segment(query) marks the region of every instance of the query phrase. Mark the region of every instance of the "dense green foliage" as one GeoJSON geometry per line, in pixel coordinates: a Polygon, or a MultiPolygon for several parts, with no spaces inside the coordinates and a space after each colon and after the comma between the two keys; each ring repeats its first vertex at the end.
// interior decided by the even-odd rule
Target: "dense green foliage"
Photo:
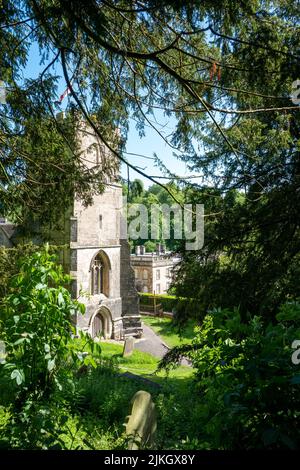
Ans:
{"type": "MultiPolygon", "coordinates": [[[[173,392],[156,396],[161,420],[159,446],[232,449],[299,447],[299,432],[296,425],[299,415],[299,375],[290,359],[292,341],[299,337],[299,230],[300,210],[299,105],[291,101],[292,83],[300,77],[299,44],[300,35],[298,3],[292,0],[251,1],[243,2],[200,0],[187,1],[147,0],[143,2],[66,0],[18,1],[2,0],[0,38],[3,53],[0,58],[0,78],[7,88],[7,101],[0,114],[0,211],[34,229],[41,222],[57,223],[76,193],[88,204],[93,193],[102,191],[109,171],[90,172],[80,158],[75,136],[76,122],[83,117],[116,157],[156,184],[147,193],[137,180],[128,188],[130,201],[144,201],[147,205],[172,201],[205,204],[205,246],[200,252],[188,252],[179,244],[168,242],[168,248],[182,251],[183,262],[176,281],[176,297],[191,299],[192,305],[177,306],[177,319],[180,323],[196,312],[203,323],[193,344],[171,352],[165,362],[183,353],[190,354],[197,372],[198,394],[184,394],[183,404],[173,392]],[[129,118],[133,118],[141,137],[148,125],[155,129],[191,172],[197,172],[198,180],[180,178],[155,155],[156,165],[174,182],[164,186],[130,162],[123,145],[127,136],[129,118]],[[38,47],[44,69],[38,77],[24,80],[23,75],[32,45],[38,47]],[[63,76],[72,96],[67,105],[67,117],[63,122],[53,117],[60,108],[57,86],[59,74],[63,76]],[[158,123],[156,110],[175,124],[168,134],[158,123]],[[120,129],[117,146],[114,138],[116,128],[120,129]]],[[[25,260],[24,268],[13,280],[1,305],[1,331],[7,347],[7,363],[1,366],[2,391],[0,422],[5,430],[1,437],[4,446],[32,448],[66,447],[65,433],[67,422],[72,430],[68,446],[75,444],[78,420],[91,432],[90,423],[72,408],[71,391],[82,385],[83,396],[93,397],[92,390],[114,390],[104,407],[97,401],[83,399],[85,410],[98,418],[97,410],[101,407],[106,427],[110,416],[114,416],[120,427],[122,401],[111,371],[90,369],[84,378],[76,380],[78,356],[69,340],[70,315],[75,306],[64,286],[61,271],[56,271],[41,254],[25,260]]],[[[123,446],[117,438],[103,441],[99,438],[97,446],[123,446]]],[[[92,357],[84,358],[86,367],[98,365],[92,357]]],[[[124,384],[124,393],[127,397],[134,389],[124,384]]],[[[80,396],[75,403],[76,411],[80,409],[80,396]]]]}
{"type": "Polygon", "coordinates": [[[3,299],[0,309],[1,327],[1,336],[4,341],[6,350],[6,362],[3,369],[11,372],[11,378],[15,379],[21,391],[26,390],[26,394],[33,394],[34,400],[37,393],[49,393],[57,376],[57,372],[66,356],[70,334],[71,319],[83,306],[71,300],[69,291],[63,285],[69,281],[68,277],[63,274],[61,267],[55,267],[53,260],[46,251],[41,253],[35,253],[30,257],[24,258],[18,274],[13,277],[11,282],[12,292],[3,299]]]}
{"type": "Polygon", "coordinates": [[[199,318],[199,304],[196,299],[184,297],[178,297],[170,295],[165,294],[155,295],[147,293],[139,293],[140,301],[140,310],[146,310],[144,311],[154,312],[156,308],[156,314],[160,308],[165,312],[173,313],[176,324],[180,327],[185,323],[186,319],[186,313],[187,311],[190,317],[195,318],[199,318]]]}
{"type": "MultiPolygon", "coordinates": [[[[60,430],[55,431],[55,424],[51,418],[51,409],[45,411],[47,400],[58,390],[62,391],[64,386],[68,381],[67,362],[71,359],[75,364],[79,359],[72,345],[71,338],[72,326],[71,321],[77,313],[84,311],[84,306],[71,299],[70,294],[66,287],[71,278],[63,274],[62,267],[56,265],[53,256],[48,253],[48,247],[43,251],[34,253],[30,256],[23,257],[20,261],[18,273],[11,278],[9,293],[1,300],[0,309],[0,338],[5,347],[5,358],[0,370],[2,403],[7,401],[10,405],[9,412],[11,418],[8,433],[5,437],[12,446],[33,448],[39,446],[41,429],[45,431],[49,445],[59,442],[60,430]]],[[[92,357],[88,354],[84,361],[86,365],[92,364],[96,366],[92,357]]]]}
{"type": "Polygon", "coordinates": [[[176,298],[175,296],[167,295],[168,294],[155,295],[147,293],[139,293],[140,301],[140,308],[142,311],[144,306],[154,312],[154,305],[161,305],[161,308],[166,312],[172,312],[173,309],[176,303],[176,298]]]}
{"type": "Polygon", "coordinates": [[[299,366],[292,362],[292,345],[295,339],[300,338],[300,326],[299,321],[300,307],[298,302],[283,305],[277,316],[277,324],[266,323],[261,317],[255,316],[246,324],[242,322],[239,310],[214,310],[206,315],[192,344],[175,348],[163,359],[163,364],[167,364],[171,360],[177,360],[181,353],[190,357],[196,370],[196,381],[198,385],[198,401],[202,404],[200,420],[202,424],[203,440],[212,448],[224,449],[299,448],[300,437],[297,423],[299,419],[299,385],[300,381],[299,366]]]}
{"type": "Polygon", "coordinates": [[[200,318],[207,309],[220,307],[231,308],[239,306],[244,319],[249,311],[253,315],[260,313],[269,317],[274,317],[280,305],[287,300],[294,299],[300,296],[299,277],[299,215],[297,211],[300,205],[284,185],[280,196],[278,188],[270,191],[269,195],[252,204],[237,191],[228,192],[225,197],[215,190],[210,190],[208,195],[202,195],[202,191],[190,190],[191,199],[205,204],[205,211],[220,214],[208,219],[205,225],[205,248],[199,252],[182,252],[183,259],[176,283],[176,295],[181,296],[191,296],[197,300],[200,318]],[[290,210],[284,206],[285,202],[294,207],[290,210]],[[280,199],[280,205],[276,204],[280,199]]]}
{"type": "MultiPolygon", "coordinates": [[[[11,281],[12,277],[16,275],[19,271],[20,267],[20,259],[23,259],[29,257],[34,253],[39,251],[40,247],[31,243],[27,244],[22,244],[21,233],[19,243],[15,247],[11,248],[6,248],[0,245],[0,299],[6,295],[11,291],[11,281]]],[[[59,250],[59,246],[49,245],[48,250],[49,254],[58,254],[59,250]]]]}
{"type": "MultiPolygon", "coordinates": [[[[240,306],[242,313],[262,311],[273,317],[281,303],[289,297],[299,295],[299,283],[295,282],[299,273],[299,106],[291,101],[292,83],[299,78],[299,13],[295,2],[283,0],[238,2],[190,1],[159,1],[132,2],[129,7],[126,1],[109,2],[52,0],[15,2],[4,0],[0,40],[7,53],[0,59],[0,74],[7,87],[7,104],[0,118],[0,185],[2,210],[26,221],[41,218],[55,222],[76,191],[89,203],[92,192],[102,191],[107,169],[103,168],[97,175],[89,171],[80,159],[74,135],[76,118],[83,116],[116,157],[166,191],[166,197],[182,201],[176,185],[165,185],[131,163],[128,155],[122,152],[127,135],[129,118],[133,118],[142,137],[148,126],[153,127],[192,173],[198,173],[198,180],[181,179],[155,155],[156,165],[169,177],[188,189],[183,201],[205,203],[205,251],[186,254],[178,285],[178,295],[186,297],[192,285],[193,296],[203,303],[203,308],[240,306]],[[57,91],[58,75],[62,75],[72,92],[67,107],[67,119],[61,122],[52,118],[60,108],[57,91]],[[22,76],[33,44],[38,46],[44,68],[39,77],[23,80],[22,76]],[[173,127],[167,135],[157,116],[157,111],[170,120],[173,127]],[[228,256],[228,263],[211,262],[220,252],[228,256]],[[119,127],[120,146],[115,144],[114,132],[119,127]]],[[[143,197],[143,186],[136,180],[129,188],[129,196],[143,197]]],[[[181,248],[178,244],[170,244],[170,248],[181,248]]]]}
{"type": "MultiPolygon", "coordinates": [[[[141,388],[140,381],[120,376],[120,371],[129,371],[142,374],[152,378],[158,363],[157,359],[137,351],[129,358],[122,358],[122,346],[103,344],[103,354],[99,345],[82,334],[80,339],[72,339],[70,318],[77,312],[83,311],[83,306],[72,300],[65,286],[69,281],[47,250],[28,254],[20,260],[18,272],[11,278],[9,293],[2,299],[0,314],[1,323],[0,338],[5,345],[5,360],[0,363],[0,448],[45,449],[114,449],[127,447],[122,425],[130,410],[130,401],[135,392],[141,388]]],[[[158,409],[160,427],[156,443],[157,448],[168,446],[179,448],[182,440],[186,440],[188,435],[192,435],[191,422],[184,427],[179,424],[189,404],[180,397],[189,393],[190,381],[183,388],[180,382],[191,374],[188,370],[170,374],[170,383],[163,373],[154,378],[163,388],[158,388],[150,382],[143,383],[143,387],[152,393],[158,409]],[[180,401],[175,421],[177,426],[170,425],[167,410],[170,403],[180,401]]]]}
{"type": "MultiPolygon", "coordinates": [[[[183,233],[180,239],[176,239],[177,234],[174,231],[174,213],[170,211],[170,217],[164,217],[160,211],[157,219],[159,226],[159,232],[156,239],[151,232],[151,223],[156,225],[152,219],[151,210],[156,206],[161,211],[164,207],[169,208],[179,207],[172,197],[175,196],[180,203],[184,203],[184,193],[176,183],[169,181],[164,188],[156,184],[152,185],[146,190],[140,180],[136,179],[129,183],[129,193],[128,186],[122,185],[129,204],[129,209],[135,205],[142,205],[147,209],[148,217],[148,222],[146,225],[146,237],[142,236],[136,239],[130,241],[132,247],[139,245],[144,245],[147,252],[155,252],[157,243],[161,243],[167,251],[176,251],[182,244],[182,238],[185,238],[183,233]],[[165,238],[164,233],[169,228],[169,238],[165,238]],[[167,192],[165,188],[168,188],[170,192],[167,192]]],[[[128,222],[139,217],[139,211],[137,210],[132,217],[128,217],[128,222]]],[[[143,233],[143,229],[139,224],[137,231],[143,233]]]]}
{"type": "Polygon", "coordinates": [[[170,319],[152,318],[150,324],[174,347],[164,362],[170,368],[172,361],[182,353],[192,360],[194,369],[184,367],[169,371],[169,376],[162,372],[155,374],[159,360],[136,350],[131,357],[123,358],[121,345],[102,343],[101,347],[83,334],[80,339],[72,339],[70,317],[84,308],[72,300],[65,286],[68,280],[47,250],[25,256],[20,263],[18,273],[12,277],[9,292],[2,300],[0,340],[5,343],[6,355],[0,366],[0,448],[51,449],[126,449],[126,439],[123,432],[123,423],[130,410],[130,401],[134,393],[141,388],[140,380],[119,375],[126,371],[146,377],[149,381],[143,383],[142,388],[151,392],[158,411],[158,430],[154,446],[158,449],[242,449],[265,448],[299,448],[299,436],[297,422],[299,415],[299,374],[296,363],[291,362],[292,354],[300,355],[291,345],[300,336],[299,315],[299,302],[284,303],[277,316],[277,324],[266,323],[261,317],[254,317],[245,325],[238,310],[214,310],[207,314],[195,333],[193,324],[178,337],[170,319]]]}

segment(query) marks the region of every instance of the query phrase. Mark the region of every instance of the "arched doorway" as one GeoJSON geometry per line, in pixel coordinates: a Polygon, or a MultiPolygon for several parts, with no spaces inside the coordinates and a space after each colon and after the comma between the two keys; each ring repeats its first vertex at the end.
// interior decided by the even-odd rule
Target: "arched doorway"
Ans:
{"type": "Polygon", "coordinates": [[[110,311],[105,307],[101,307],[99,311],[92,317],[90,326],[91,334],[92,338],[100,337],[104,337],[106,339],[110,339],[112,336],[112,320],[110,311]]]}

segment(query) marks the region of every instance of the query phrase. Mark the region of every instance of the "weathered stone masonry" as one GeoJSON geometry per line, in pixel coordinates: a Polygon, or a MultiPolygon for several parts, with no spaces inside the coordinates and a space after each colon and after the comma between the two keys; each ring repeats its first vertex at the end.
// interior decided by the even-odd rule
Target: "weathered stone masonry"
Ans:
{"type": "MultiPolygon", "coordinates": [[[[79,315],[73,320],[77,327],[90,333],[93,337],[102,336],[119,340],[128,335],[139,337],[143,333],[139,314],[138,297],[134,281],[134,272],[130,264],[130,252],[127,240],[123,240],[120,233],[122,210],[122,188],[118,182],[118,167],[113,157],[90,129],[82,123],[78,135],[84,165],[91,171],[97,171],[104,166],[113,168],[107,181],[104,193],[94,195],[92,204],[85,207],[80,199],[75,197],[72,206],[67,208],[55,231],[46,229],[41,225],[42,237],[33,243],[41,244],[43,238],[54,244],[66,246],[60,252],[60,261],[65,271],[70,273],[72,278],[71,292],[73,297],[86,305],[85,315],[79,315]]],[[[15,246],[14,233],[17,228],[3,219],[0,223],[0,244],[8,247],[15,246]]]]}
{"type": "MultiPolygon", "coordinates": [[[[70,218],[70,270],[73,280],[73,295],[86,305],[86,313],[82,316],[77,316],[77,326],[95,336],[100,334],[107,338],[120,339],[127,335],[141,336],[142,332],[138,303],[138,296],[134,282],[134,272],[130,264],[130,251],[128,241],[121,239],[120,232],[122,209],[122,186],[113,179],[107,183],[103,194],[94,196],[92,205],[85,208],[80,200],[75,199],[72,214],[70,218]]],[[[91,169],[96,168],[103,163],[103,158],[113,158],[90,130],[80,132],[81,149],[88,162],[87,166],[91,169]]]]}

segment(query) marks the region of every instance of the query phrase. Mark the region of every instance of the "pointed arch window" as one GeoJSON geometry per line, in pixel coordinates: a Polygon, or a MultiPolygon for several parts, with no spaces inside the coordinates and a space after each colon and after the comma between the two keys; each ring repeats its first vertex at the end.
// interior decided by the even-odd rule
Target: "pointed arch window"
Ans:
{"type": "Polygon", "coordinates": [[[109,295],[109,261],[103,253],[99,252],[93,259],[91,266],[91,294],[94,295],[100,294],[102,293],[107,296],[109,295]]]}

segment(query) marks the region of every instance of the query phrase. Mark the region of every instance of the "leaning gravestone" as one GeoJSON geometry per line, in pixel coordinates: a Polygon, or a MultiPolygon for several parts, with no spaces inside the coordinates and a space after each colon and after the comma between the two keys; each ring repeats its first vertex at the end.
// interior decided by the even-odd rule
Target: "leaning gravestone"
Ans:
{"type": "Polygon", "coordinates": [[[153,443],[153,439],[157,428],[157,419],[155,406],[152,400],[151,394],[145,391],[138,391],[133,397],[131,402],[132,404],[132,408],[131,415],[126,417],[127,421],[124,425],[126,429],[126,434],[129,439],[128,442],[128,450],[137,450],[153,443]]]}
{"type": "Polygon", "coordinates": [[[130,356],[133,352],[134,348],[135,338],[131,336],[129,338],[128,336],[125,340],[123,352],[123,357],[126,357],[130,356]]]}

